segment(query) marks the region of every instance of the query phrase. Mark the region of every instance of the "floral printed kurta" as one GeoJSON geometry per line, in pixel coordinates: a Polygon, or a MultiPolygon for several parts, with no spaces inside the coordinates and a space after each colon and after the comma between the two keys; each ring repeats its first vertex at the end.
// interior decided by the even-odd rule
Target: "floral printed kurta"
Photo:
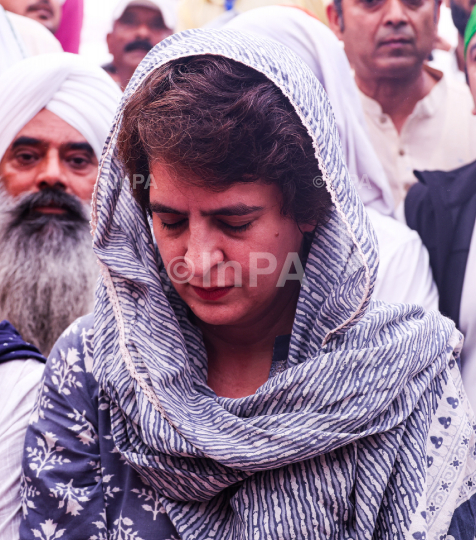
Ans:
{"type": "Polygon", "coordinates": [[[21,494],[23,517],[20,533],[21,539],[55,540],[61,538],[70,540],[178,540],[178,536],[159,502],[157,493],[124,461],[114,445],[110,432],[110,413],[108,401],[102,394],[92,374],[92,315],[78,321],[68,329],[53,350],[46,368],[44,378],[26,437],[21,494]]]}

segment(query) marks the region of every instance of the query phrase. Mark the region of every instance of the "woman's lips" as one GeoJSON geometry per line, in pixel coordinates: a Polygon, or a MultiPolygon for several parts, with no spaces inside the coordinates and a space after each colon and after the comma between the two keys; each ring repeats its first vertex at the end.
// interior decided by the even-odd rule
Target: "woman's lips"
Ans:
{"type": "Polygon", "coordinates": [[[215,301],[223,297],[227,294],[234,288],[233,286],[227,287],[221,287],[205,288],[193,286],[191,285],[192,288],[200,298],[211,301],[215,301]]]}

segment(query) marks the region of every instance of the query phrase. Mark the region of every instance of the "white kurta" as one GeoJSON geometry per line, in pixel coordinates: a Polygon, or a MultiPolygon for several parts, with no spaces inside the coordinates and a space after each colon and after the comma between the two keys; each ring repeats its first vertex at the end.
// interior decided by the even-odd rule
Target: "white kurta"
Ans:
{"type": "Polygon", "coordinates": [[[474,105],[472,97],[467,85],[447,78],[435,70],[428,69],[442,77],[427,96],[418,102],[399,134],[396,129],[389,115],[384,113],[379,103],[360,92],[371,141],[384,168],[397,206],[401,203],[410,187],[417,181],[413,170],[452,170],[474,161],[476,157],[476,118],[472,113],[474,105]]]}
{"type": "Polygon", "coordinates": [[[18,540],[21,516],[20,491],[20,479],[24,440],[29,418],[34,405],[39,385],[44,369],[44,365],[35,359],[10,361],[0,365],[0,508],[0,540],[18,540]]]}
{"type": "Polygon", "coordinates": [[[366,208],[376,233],[379,245],[380,263],[373,298],[390,303],[404,303],[420,305],[427,310],[438,310],[438,291],[434,281],[429,263],[429,255],[418,234],[402,223],[390,217],[383,215],[371,208],[366,208]]]}

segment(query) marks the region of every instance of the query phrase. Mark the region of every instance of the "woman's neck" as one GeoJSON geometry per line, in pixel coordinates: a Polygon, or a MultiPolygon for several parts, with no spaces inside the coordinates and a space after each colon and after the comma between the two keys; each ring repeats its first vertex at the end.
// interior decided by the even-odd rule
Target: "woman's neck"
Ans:
{"type": "Polygon", "coordinates": [[[274,303],[261,312],[256,312],[251,320],[232,326],[214,326],[198,321],[199,326],[203,334],[208,356],[208,384],[218,396],[234,398],[242,397],[254,394],[258,388],[268,380],[272,361],[274,343],[277,336],[291,333],[299,294],[299,283],[291,282],[282,290],[283,294],[274,303]]]}

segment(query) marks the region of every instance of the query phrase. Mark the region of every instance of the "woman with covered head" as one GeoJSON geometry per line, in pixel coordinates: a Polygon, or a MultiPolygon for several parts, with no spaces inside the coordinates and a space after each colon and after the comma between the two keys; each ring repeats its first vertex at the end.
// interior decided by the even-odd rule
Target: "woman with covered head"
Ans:
{"type": "Polygon", "coordinates": [[[60,338],[51,355],[25,444],[22,538],[60,538],[224,539],[433,538],[475,529],[469,517],[476,492],[473,417],[462,387],[457,365],[461,338],[451,321],[413,306],[380,304],[371,300],[378,263],[375,235],[343,161],[338,133],[326,94],[308,68],[287,49],[267,40],[232,31],[197,31],[174,36],[155,48],[142,63],[128,87],[102,159],[93,210],[94,247],[102,268],[94,314],[79,320],[60,338]]]}

